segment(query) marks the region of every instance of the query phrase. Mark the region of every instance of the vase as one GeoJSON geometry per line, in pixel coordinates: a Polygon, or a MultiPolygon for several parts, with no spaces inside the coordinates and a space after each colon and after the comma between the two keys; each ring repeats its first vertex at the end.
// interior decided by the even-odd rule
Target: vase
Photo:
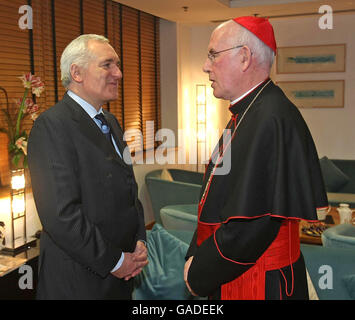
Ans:
{"type": "Polygon", "coordinates": [[[25,164],[25,155],[22,155],[16,165],[13,161],[15,154],[14,152],[9,152],[8,157],[10,171],[11,170],[23,169],[25,167],[24,162],[25,164]]]}

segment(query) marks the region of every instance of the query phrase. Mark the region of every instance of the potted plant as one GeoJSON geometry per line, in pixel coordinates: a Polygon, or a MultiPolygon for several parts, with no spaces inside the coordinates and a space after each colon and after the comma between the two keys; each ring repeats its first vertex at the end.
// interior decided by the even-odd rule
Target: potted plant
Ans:
{"type": "Polygon", "coordinates": [[[13,115],[9,110],[9,104],[7,94],[5,89],[1,87],[0,88],[5,93],[6,99],[6,108],[1,109],[4,115],[6,126],[0,127],[0,131],[7,134],[9,142],[8,147],[10,163],[10,168],[16,168],[20,167],[25,168],[27,167],[27,144],[28,136],[26,132],[22,127],[23,121],[25,118],[29,117],[34,121],[38,115],[39,106],[32,100],[32,94],[39,98],[44,89],[44,84],[40,78],[30,73],[27,73],[18,78],[22,80],[24,91],[23,97],[16,102],[16,111],[13,115]]]}

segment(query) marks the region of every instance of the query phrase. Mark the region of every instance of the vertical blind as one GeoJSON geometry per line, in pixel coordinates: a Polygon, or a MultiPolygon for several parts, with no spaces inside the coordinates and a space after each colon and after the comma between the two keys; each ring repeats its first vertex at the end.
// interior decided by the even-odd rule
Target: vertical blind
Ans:
{"type": "MultiPolygon", "coordinates": [[[[122,5],[111,0],[0,0],[0,40],[2,44],[0,48],[0,86],[6,89],[10,104],[10,111],[15,112],[14,100],[22,97],[24,89],[18,77],[30,71],[40,77],[45,84],[45,90],[40,98],[35,99],[42,111],[52,106],[62,97],[65,92],[60,79],[60,58],[64,49],[69,42],[81,34],[88,33],[100,34],[106,36],[120,57],[123,78],[119,86],[119,98],[115,101],[110,102],[104,107],[116,116],[124,130],[134,130],[143,134],[143,138],[136,136],[131,141],[127,141],[131,149],[140,150],[155,146],[154,139],[155,133],[161,126],[160,115],[159,18],[132,8],[122,5]],[[31,6],[33,14],[33,29],[21,29],[18,22],[21,16],[18,9],[25,4],[31,6]],[[147,121],[154,130],[147,132],[147,121]]],[[[7,148],[8,141],[6,134],[0,132],[0,173],[1,185],[7,185],[9,174],[9,164],[7,148]]],[[[5,108],[5,95],[0,90],[0,108],[5,108]]],[[[29,132],[32,126],[32,120],[26,120],[23,127],[29,132]]],[[[0,112],[0,126],[6,126],[4,116],[0,112]]]]}

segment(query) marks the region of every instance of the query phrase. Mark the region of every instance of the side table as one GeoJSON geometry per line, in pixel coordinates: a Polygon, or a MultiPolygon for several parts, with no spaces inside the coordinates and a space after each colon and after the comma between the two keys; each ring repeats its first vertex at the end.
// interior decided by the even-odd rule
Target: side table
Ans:
{"type": "MultiPolygon", "coordinates": [[[[322,241],[321,236],[318,237],[305,234],[302,231],[302,227],[309,225],[309,223],[305,221],[301,221],[300,224],[300,242],[302,243],[311,244],[322,245],[322,241]]],[[[330,227],[340,224],[340,219],[339,214],[336,207],[331,207],[331,209],[326,217],[331,219],[329,220],[332,220],[332,223],[326,224],[329,228],[330,227]]],[[[353,216],[355,219],[355,213],[354,211],[353,216]]]]}
{"type": "Polygon", "coordinates": [[[0,253],[0,299],[5,300],[30,300],[35,299],[36,291],[36,287],[38,279],[38,269],[39,247],[39,240],[37,240],[36,246],[29,248],[15,256],[4,255],[0,253]],[[19,282],[22,277],[31,277],[32,288],[27,288],[21,289],[19,282]],[[24,273],[20,273],[20,266],[27,265],[24,273]],[[26,274],[26,270],[30,270],[30,273],[26,274]]]}

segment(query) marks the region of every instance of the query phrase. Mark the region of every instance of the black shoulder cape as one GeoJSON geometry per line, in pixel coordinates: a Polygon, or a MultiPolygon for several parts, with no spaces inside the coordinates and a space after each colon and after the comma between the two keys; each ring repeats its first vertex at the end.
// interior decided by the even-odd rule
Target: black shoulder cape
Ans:
{"type": "MultiPolygon", "coordinates": [[[[265,87],[245,114],[243,119],[238,127],[230,145],[231,164],[230,173],[223,175],[214,175],[209,190],[200,218],[201,222],[212,223],[225,222],[234,218],[255,218],[268,215],[278,217],[317,220],[316,208],[328,206],[327,198],[316,149],[312,137],[306,124],[299,111],[288,99],[281,90],[270,81],[265,87]]],[[[267,82],[260,85],[246,97],[230,108],[233,115],[237,115],[237,124],[251,102],[267,82]]],[[[212,161],[208,165],[202,187],[201,196],[205,189],[206,184],[214,165],[212,161]]],[[[233,133],[234,125],[232,121],[227,125],[231,127],[233,133]]],[[[222,145],[222,138],[218,144],[222,145]]]]}

